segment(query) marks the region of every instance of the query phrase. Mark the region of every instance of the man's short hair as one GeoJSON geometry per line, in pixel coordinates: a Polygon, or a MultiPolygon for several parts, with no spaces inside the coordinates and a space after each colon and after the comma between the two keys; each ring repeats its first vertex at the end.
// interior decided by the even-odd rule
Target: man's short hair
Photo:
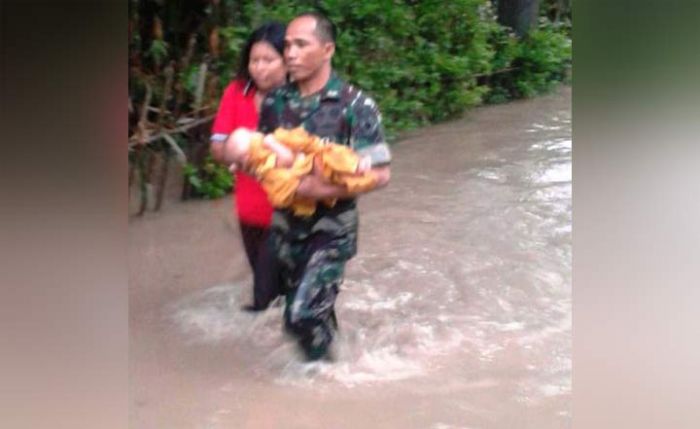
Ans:
{"type": "Polygon", "coordinates": [[[320,12],[313,11],[309,12],[306,12],[299,15],[295,18],[310,17],[314,19],[316,23],[315,31],[314,31],[317,36],[321,41],[326,42],[336,43],[336,28],[332,21],[320,12]]]}

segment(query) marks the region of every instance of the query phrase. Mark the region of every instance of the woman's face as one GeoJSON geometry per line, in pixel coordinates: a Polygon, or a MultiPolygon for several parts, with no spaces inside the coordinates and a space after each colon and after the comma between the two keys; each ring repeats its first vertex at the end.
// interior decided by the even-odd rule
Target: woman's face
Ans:
{"type": "Polygon", "coordinates": [[[248,66],[248,70],[255,83],[256,87],[262,91],[267,91],[283,84],[285,80],[286,70],[282,56],[276,51],[272,45],[265,41],[255,42],[251,49],[248,66]]]}

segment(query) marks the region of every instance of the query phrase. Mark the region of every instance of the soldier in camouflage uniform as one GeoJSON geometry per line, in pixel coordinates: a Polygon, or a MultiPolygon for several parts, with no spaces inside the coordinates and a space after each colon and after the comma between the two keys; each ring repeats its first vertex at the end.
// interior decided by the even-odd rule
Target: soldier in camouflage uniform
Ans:
{"type": "MultiPolygon", "coordinates": [[[[299,196],[316,199],[335,197],[340,200],[331,209],[321,203],[311,217],[297,217],[288,209],[276,209],[272,219],[270,243],[280,262],[286,299],[285,312],[285,328],[297,338],[308,359],[315,360],[326,356],[336,325],[334,305],[344,273],[345,263],[357,253],[358,216],[355,197],[341,187],[322,182],[320,178],[311,175],[303,178],[297,190],[299,196]]],[[[285,57],[293,82],[269,94],[262,104],[259,131],[270,133],[278,127],[293,128],[301,125],[309,132],[350,147],[361,156],[369,156],[372,160],[372,171],[377,177],[377,188],[385,186],[389,180],[390,151],[384,137],[379,111],[374,101],[358,89],[344,82],[332,71],[331,60],[335,46],[335,31],[332,23],[318,13],[302,14],[289,23],[285,40],[285,57]]]]}

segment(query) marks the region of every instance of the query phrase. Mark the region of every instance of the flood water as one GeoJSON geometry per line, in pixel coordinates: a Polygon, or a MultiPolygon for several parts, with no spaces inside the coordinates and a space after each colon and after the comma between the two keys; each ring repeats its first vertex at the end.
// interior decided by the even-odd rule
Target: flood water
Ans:
{"type": "Polygon", "coordinates": [[[556,94],[531,100],[472,110],[463,118],[408,134],[393,147],[392,182],[388,188],[361,198],[359,253],[349,264],[336,306],[340,325],[333,363],[302,363],[293,342],[282,333],[280,306],[254,316],[238,309],[250,300],[250,280],[229,200],[171,205],[160,212],[129,222],[130,294],[131,428],[367,428],[438,429],[479,428],[565,428],[571,426],[571,89],[563,86],[556,94]]]}

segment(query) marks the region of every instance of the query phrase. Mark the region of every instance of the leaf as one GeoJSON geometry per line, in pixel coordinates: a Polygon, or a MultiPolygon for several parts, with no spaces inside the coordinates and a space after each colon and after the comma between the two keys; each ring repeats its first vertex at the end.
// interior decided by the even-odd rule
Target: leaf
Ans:
{"type": "Polygon", "coordinates": [[[202,182],[198,176],[194,175],[190,175],[189,177],[188,175],[188,180],[191,185],[197,189],[201,189],[202,187],[202,182]]]}

